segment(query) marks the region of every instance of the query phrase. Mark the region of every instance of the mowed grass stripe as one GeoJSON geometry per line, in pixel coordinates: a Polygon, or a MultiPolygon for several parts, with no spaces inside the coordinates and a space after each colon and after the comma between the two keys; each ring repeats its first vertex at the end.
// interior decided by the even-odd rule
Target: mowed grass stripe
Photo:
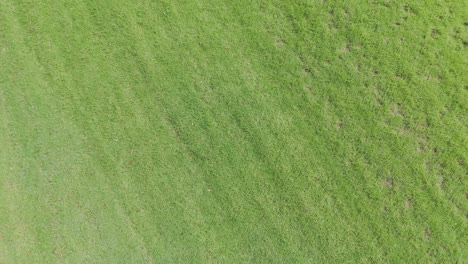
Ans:
{"type": "Polygon", "coordinates": [[[368,262],[403,261],[462,261],[466,232],[466,179],[466,94],[463,57],[455,34],[466,34],[459,2],[419,4],[381,3],[347,6],[338,3],[261,1],[257,2],[181,1],[100,2],[84,1],[68,3],[5,1],[1,4],[3,52],[1,59],[7,70],[1,72],[2,133],[11,135],[2,137],[2,203],[2,230],[0,243],[4,259],[20,262],[33,258],[47,262],[293,262],[354,260],[368,262]],[[442,61],[432,53],[444,54],[442,61]]]}

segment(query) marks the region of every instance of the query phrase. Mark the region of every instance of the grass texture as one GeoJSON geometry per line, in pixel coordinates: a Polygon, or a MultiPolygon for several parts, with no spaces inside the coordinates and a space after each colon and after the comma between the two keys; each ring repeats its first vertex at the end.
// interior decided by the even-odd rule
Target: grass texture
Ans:
{"type": "Polygon", "coordinates": [[[404,1],[400,0],[350,1],[215,0],[65,1],[0,0],[0,263],[462,263],[468,261],[467,242],[468,77],[467,72],[468,9],[466,0],[404,1]]]}

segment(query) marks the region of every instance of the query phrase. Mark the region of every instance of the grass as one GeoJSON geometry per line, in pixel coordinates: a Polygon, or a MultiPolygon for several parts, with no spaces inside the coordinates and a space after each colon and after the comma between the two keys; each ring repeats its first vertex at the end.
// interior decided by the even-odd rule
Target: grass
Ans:
{"type": "Polygon", "coordinates": [[[134,1],[50,1],[0,0],[0,263],[323,263],[462,263],[467,261],[467,170],[468,146],[467,3],[461,0],[412,2],[384,0],[370,1],[226,1],[222,0],[134,1]]]}

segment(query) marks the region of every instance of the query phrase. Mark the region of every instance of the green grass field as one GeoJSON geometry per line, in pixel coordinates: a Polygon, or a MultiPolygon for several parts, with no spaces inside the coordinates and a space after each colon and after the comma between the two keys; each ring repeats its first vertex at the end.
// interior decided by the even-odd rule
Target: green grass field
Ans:
{"type": "Polygon", "coordinates": [[[214,0],[64,1],[0,0],[0,263],[468,263],[468,50],[468,2],[461,0],[396,1],[256,0],[214,0]]]}

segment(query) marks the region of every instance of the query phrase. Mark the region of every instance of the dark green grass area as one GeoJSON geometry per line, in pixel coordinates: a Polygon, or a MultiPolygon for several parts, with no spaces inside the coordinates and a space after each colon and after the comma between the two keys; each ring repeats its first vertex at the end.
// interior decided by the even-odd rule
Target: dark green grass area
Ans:
{"type": "Polygon", "coordinates": [[[468,169],[468,94],[467,83],[468,3],[462,0],[396,1],[337,1],[223,0],[59,1],[1,0],[0,5],[0,263],[462,263],[467,261],[468,169]]]}

